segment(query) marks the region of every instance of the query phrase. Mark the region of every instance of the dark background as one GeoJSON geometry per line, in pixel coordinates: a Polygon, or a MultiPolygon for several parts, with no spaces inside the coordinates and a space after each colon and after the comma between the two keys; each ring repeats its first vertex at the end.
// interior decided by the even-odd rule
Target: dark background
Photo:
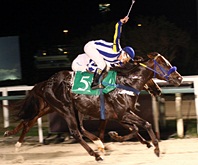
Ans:
{"type": "MultiPolygon", "coordinates": [[[[55,0],[57,1],[49,0],[0,0],[1,3],[0,8],[0,36],[20,36],[21,65],[22,69],[22,80],[15,83],[31,85],[45,78],[36,78],[36,72],[39,71],[35,69],[34,62],[34,56],[38,50],[44,47],[51,47],[54,45],[69,45],[72,38],[77,38],[86,34],[90,31],[92,26],[105,22],[116,21],[126,15],[131,4],[131,0],[55,0]],[[99,11],[98,6],[99,3],[111,3],[110,9],[111,11],[105,14],[101,11],[99,11]],[[69,32],[66,37],[63,33],[63,29],[68,29],[69,32]]],[[[197,36],[198,29],[197,26],[196,0],[136,0],[136,1],[130,14],[130,21],[132,21],[134,15],[155,16],[159,16],[163,15],[167,17],[169,21],[174,23],[179,27],[191,33],[193,37],[197,36]]],[[[12,85],[14,82],[2,82],[0,85],[12,85]]],[[[48,74],[46,70],[46,77],[58,70],[53,70],[48,74]]]]}

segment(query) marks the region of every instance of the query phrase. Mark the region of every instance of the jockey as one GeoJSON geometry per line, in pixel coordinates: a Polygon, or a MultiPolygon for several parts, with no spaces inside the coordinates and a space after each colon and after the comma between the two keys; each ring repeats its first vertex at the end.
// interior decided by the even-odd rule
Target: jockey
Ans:
{"type": "Polygon", "coordinates": [[[94,72],[94,77],[91,86],[92,89],[103,88],[101,84],[101,78],[103,74],[106,70],[107,72],[109,68],[117,66],[121,66],[126,63],[130,61],[130,59],[134,60],[133,59],[135,55],[134,49],[128,46],[122,49],[120,45],[120,39],[121,35],[122,25],[128,21],[129,17],[127,16],[126,16],[118,22],[115,26],[115,30],[113,43],[104,41],[105,40],[98,40],[90,41],[84,46],[84,50],[85,54],[81,54],[77,56],[77,57],[72,63],[72,67],[73,71],[85,71],[85,66],[88,71],[94,72]],[[86,67],[85,63],[87,63],[86,67]]]}

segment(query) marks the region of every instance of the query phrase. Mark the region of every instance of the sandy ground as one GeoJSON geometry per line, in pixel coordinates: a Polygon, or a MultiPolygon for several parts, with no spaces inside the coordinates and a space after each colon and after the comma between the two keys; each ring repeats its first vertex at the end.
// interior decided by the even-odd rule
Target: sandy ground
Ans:
{"type": "MultiPolygon", "coordinates": [[[[117,165],[168,165],[194,165],[198,164],[198,138],[176,139],[172,139],[160,141],[160,145],[161,153],[160,157],[156,157],[153,151],[154,147],[149,149],[145,146],[137,142],[125,142],[121,143],[117,142],[104,143],[112,150],[107,152],[103,156],[104,160],[101,162],[96,162],[94,157],[88,155],[88,153],[83,149],[81,145],[77,143],[71,144],[62,143],[58,144],[54,144],[46,145],[40,144],[36,141],[33,141],[26,139],[19,151],[15,151],[14,144],[17,140],[13,138],[6,138],[0,137],[0,165],[8,165],[12,164],[17,165],[96,165],[100,164],[117,165]]],[[[91,143],[88,144],[94,149],[96,147],[91,143]]]]}

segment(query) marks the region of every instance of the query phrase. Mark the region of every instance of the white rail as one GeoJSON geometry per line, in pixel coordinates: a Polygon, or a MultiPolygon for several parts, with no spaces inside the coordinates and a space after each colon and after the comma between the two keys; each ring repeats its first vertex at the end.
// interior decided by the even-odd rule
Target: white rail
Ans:
{"type": "MultiPolygon", "coordinates": [[[[197,134],[198,132],[198,76],[184,76],[183,82],[189,82],[193,83],[194,89],[195,101],[195,105],[197,120],[197,134]]],[[[32,86],[28,86],[24,85],[22,86],[18,86],[2,87],[0,88],[0,92],[2,92],[2,96],[8,97],[8,92],[13,91],[28,91],[32,89],[34,87],[32,86]]],[[[4,125],[4,126],[6,129],[9,125],[9,113],[8,109],[4,105],[8,105],[8,100],[2,100],[3,105],[2,109],[3,109],[4,125]]],[[[180,111],[180,101],[181,93],[186,93],[182,91],[184,89],[182,88],[181,88],[182,90],[181,91],[178,87],[177,91],[173,90],[169,90],[169,93],[171,93],[175,94],[176,98],[176,110],[179,111],[180,111]]],[[[153,98],[153,106],[154,120],[156,132],[160,131],[159,130],[158,123],[158,119],[157,115],[158,111],[156,108],[158,106],[155,106],[155,98],[153,98]]],[[[42,143],[43,141],[43,135],[42,124],[42,120],[40,117],[38,120],[38,126],[39,142],[42,143]]],[[[181,121],[181,119],[178,119],[177,125],[178,133],[179,136],[183,136],[183,125],[181,121]]],[[[167,82],[155,79],[156,82],[159,83],[165,83],[167,82]]]]}
{"type": "MultiPolygon", "coordinates": [[[[195,106],[197,122],[197,135],[198,133],[198,75],[194,75],[190,76],[183,76],[183,83],[186,84],[186,83],[193,84],[193,88],[188,88],[182,87],[165,89],[162,88],[162,93],[166,93],[165,94],[169,93],[175,94],[175,107],[177,114],[177,134],[179,137],[183,137],[184,135],[184,128],[183,121],[181,113],[181,99],[182,101],[181,94],[184,93],[194,93],[195,97],[195,106]]],[[[153,106],[155,128],[156,133],[159,133],[158,118],[158,114],[154,114],[159,112],[158,111],[156,108],[155,110],[156,106],[154,104],[156,104],[155,98],[153,96],[153,106]]],[[[155,79],[154,79],[156,83],[165,84],[167,84],[167,82],[161,80],[155,79]]]]}

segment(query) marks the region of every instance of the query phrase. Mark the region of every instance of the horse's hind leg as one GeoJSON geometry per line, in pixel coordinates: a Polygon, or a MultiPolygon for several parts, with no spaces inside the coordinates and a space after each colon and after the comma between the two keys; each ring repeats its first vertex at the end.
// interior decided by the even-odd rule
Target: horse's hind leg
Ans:
{"type": "Polygon", "coordinates": [[[12,132],[11,130],[12,134],[14,131],[14,134],[18,133],[20,129],[21,131],[22,127],[23,129],[17,142],[15,145],[15,149],[18,150],[21,146],[24,140],[25,136],[33,126],[34,126],[38,119],[39,118],[51,112],[53,112],[48,108],[44,108],[44,110],[43,108],[41,112],[40,110],[40,113],[32,119],[27,121],[22,121],[12,132]]]}
{"type": "Polygon", "coordinates": [[[17,134],[23,127],[24,125],[24,121],[22,121],[22,123],[21,121],[19,125],[17,125],[17,128],[16,126],[13,130],[9,130],[4,133],[4,137],[6,137],[17,134]]]}
{"type": "MultiPolygon", "coordinates": [[[[97,161],[102,160],[104,159],[98,154],[99,153],[93,151],[89,145],[83,140],[82,136],[79,131],[75,113],[71,103],[65,101],[64,103],[61,101],[62,97],[59,101],[59,98],[58,100],[51,89],[50,91],[50,87],[46,89],[45,90],[45,94],[44,92],[45,100],[51,108],[61,114],[62,116],[66,121],[71,134],[84,148],[91,156],[94,156],[97,161]],[[66,103],[67,105],[69,107],[66,107],[66,103]]],[[[65,90],[64,92],[66,92],[65,90]]]]}
{"type": "Polygon", "coordinates": [[[64,115],[64,119],[65,119],[68,125],[68,127],[72,136],[77,140],[75,141],[78,141],[90,155],[90,156],[94,156],[97,161],[100,161],[104,159],[98,154],[100,153],[94,152],[94,151],[83,139],[81,134],[80,133],[78,129],[78,124],[77,126],[76,118],[74,117],[75,115],[68,113],[64,112],[66,113],[61,112],[62,115],[64,115]]]}
{"type": "Polygon", "coordinates": [[[20,148],[25,136],[32,126],[30,125],[30,121],[22,121],[17,127],[10,131],[6,131],[4,134],[4,138],[5,137],[17,134],[22,128],[21,136],[20,134],[20,136],[16,144],[15,143],[15,148],[17,152],[18,148],[20,148]]]}
{"type": "Polygon", "coordinates": [[[17,151],[21,146],[24,140],[25,136],[34,125],[39,117],[37,115],[36,117],[29,121],[23,123],[23,129],[19,138],[16,144],[15,145],[15,150],[17,151]]]}
{"type": "MultiPolygon", "coordinates": [[[[6,131],[4,134],[4,138],[5,137],[17,134],[21,129],[23,129],[19,138],[16,144],[15,145],[15,150],[17,151],[21,146],[25,136],[30,129],[33,125],[31,126],[30,123],[30,121],[22,121],[17,127],[10,131],[6,131]]],[[[36,122],[32,123],[34,124],[36,122]]]]}

